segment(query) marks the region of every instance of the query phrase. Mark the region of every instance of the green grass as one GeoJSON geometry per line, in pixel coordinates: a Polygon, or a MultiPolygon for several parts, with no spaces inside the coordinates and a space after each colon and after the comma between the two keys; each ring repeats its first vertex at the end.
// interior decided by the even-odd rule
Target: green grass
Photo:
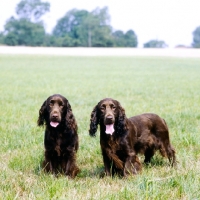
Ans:
{"type": "Polygon", "coordinates": [[[183,58],[137,57],[88,57],[46,56],[16,56],[0,55],[0,129],[0,199],[69,199],[94,200],[155,199],[189,199],[200,199],[200,67],[200,59],[183,58]],[[157,154],[149,167],[143,167],[142,174],[124,179],[117,177],[112,178],[108,177],[101,179],[99,175],[103,169],[103,165],[99,142],[99,131],[96,138],[90,138],[88,134],[90,115],[93,108],[104,97],[111,97],[120,101],[125,110],[128,117],[145,112],[153,112],[165,118],[170,130],[171,141],[177,152],[178,165],[177,169],[169,168],[167,160],[162,158],[157,154]],[[79,127],[78,131],[80,143],[77,159],[78,165],[82,171],[74,180],[70,180],[63,176],[56,178],[49,174],[45,174],[41,168],[41,162],[43,158],[43,135],[44,129],[37,127],[38,110],[46,98],[55,93],[59,93],[67,97],[71,105],[79,127]]]}

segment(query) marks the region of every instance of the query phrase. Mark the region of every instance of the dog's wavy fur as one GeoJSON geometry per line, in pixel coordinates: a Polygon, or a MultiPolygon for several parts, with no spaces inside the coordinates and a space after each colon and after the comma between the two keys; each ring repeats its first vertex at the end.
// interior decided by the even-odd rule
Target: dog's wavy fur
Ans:
{"type": "Polygon", "coordinates": [[[149,163],[154,154],[158,149],[163,157],[168,157],[171,165],[176,165],[175,149],[170,145],[169,133],[167,125],[164,119],[160,118],[158,115],[151,113],[146,113],[136,116],[127,119],[124,109],[118,101],[111,98],[105,98],[98,103],[94,108],[91,114],[89,134],[91,136],[95,136],[99,125],[100,125],[100,144],[102,152],[105,171],[105,175],[113,175],[117,173],[123,176],[127,176],[129,174],[136,174],[141,171],[142,166],[137,156],[140,153],[144,154],[145,158],[144,162],[149,163]],[[114,125],[115,132],[111,135],[105,133],[106,128],[105,127],[106,116],[109,116],[109,120],[112,118],[114,125]],[[105,109],[102,109],[102,105],[106,105],[105,109]]]}
{"type": "Polygon", "coordinates": [[[54,174],[63,173],[68,176],[72,178],[76,176],[79,171],[79,169],[76,164],[76,155],[79,146],[78,137],[77,131],[78,127],[70,105],[67,99],[63,96],[59,94],[54,94],[46,99],[42,105],[39,111],[39,115],[37,123],[39,127],[45,125],[44,148],[45,146],[45,158],[43,162],[43,167],[45,171],[50,172],[54,174]],[[51,127],[50,123],[52,119],[60,124],[56,127],[51,127]]]}
{"type": "Polygon", "coordinates": [[[107,98],[100,101],[94,108],[91,114],[89,135],[94,136],[97,130],[99,124],[100,126],[100,143],[102,152],[105,171],[105,175],[112,176],[115,174],[118,174],[122,176],[126,176],[132,174],[136,174],[141,171],[142,166],[136,154],[134,147],[136,140],[136,131],[135,127],[130,120],[128,120],[125,114],[125,110],[124,110],[119,102],[111,98],[107,98]],[[112,135],[104,133],[106,129],[105,126],[105,122],[107,113],[106,109],[102,112],[101,108],[104,104],[109,107],[109,106],[113,106],[114,109],[111,108],[110,111],[111,111],[109,115],[112,116],[112,120],[114,121],[114,127],[115,131],[112,135]]]}

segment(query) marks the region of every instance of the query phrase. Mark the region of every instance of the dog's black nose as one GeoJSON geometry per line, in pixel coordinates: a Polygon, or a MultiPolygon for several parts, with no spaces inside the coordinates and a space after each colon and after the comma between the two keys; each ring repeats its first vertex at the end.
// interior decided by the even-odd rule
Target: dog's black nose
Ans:
{"type": "Polygon", "coordinates": [[[109,115],[107,116],[106,116],[105,120],[105,124],[112,124],[114,119],[113,116],[109,115]]]}
{"type": "Polygon", "coordinates": [[[56,119],[57,117],[58,119],[58,114],[54,113],[52,116],[52,118],[56,119]]]}

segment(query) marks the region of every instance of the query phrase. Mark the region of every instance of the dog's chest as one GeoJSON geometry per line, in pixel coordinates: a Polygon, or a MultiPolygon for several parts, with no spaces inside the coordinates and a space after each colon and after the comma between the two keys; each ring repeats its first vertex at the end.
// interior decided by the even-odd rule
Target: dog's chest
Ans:
{"type": "Polygon", "coordinates": [[[112,149],[114,151],[120,150],[121,148],[119,141],[116,139],[112,137],[114,136],[112,136],[108,138],[107,143],[107,144],[111,150],[112,149]]]}
{"type": "Polygon", "coordinates": [[[58,156],[61,156],[62,151],[61,146],[63,138],[62,139],[62,134],[59,134],[57,138],[56,137],[56,141],[55,148],[54,148],[57,153],[58,156]]]}

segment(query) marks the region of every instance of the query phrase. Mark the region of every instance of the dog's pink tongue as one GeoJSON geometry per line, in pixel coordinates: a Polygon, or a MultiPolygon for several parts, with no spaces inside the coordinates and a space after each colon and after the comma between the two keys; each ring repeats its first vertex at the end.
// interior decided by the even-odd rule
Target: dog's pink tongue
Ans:
{"type": "Polygon", "coordinates": [[[50,124],[52,127],[56,127],[60,124],[57,122],[52,122],[51,120],[50,124]]]}
{"type": "Polygon", "coordinates": [[[105,130],[106,134],[111,134],[111,136],[114,131],[114,125],[112,124],[108,125],[106,125],[106,132],[105,130]]]}

